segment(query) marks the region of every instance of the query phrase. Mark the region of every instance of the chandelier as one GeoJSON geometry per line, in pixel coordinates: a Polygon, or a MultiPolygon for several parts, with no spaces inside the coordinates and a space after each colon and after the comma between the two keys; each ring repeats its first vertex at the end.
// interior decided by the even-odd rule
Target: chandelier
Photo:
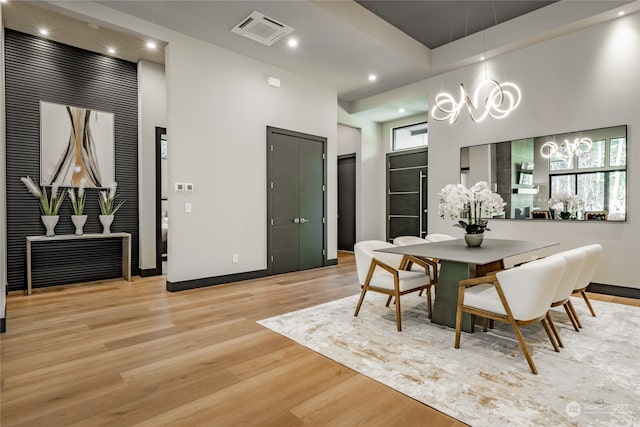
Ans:
{"type": "Polygon", "coordinates": [[[444,92],[439,93],[435,98],[431,115],[434,120],[441,121],[449,120],[450,125],[456,123],[459,117],[460,113],[465,107],[474,122],[481,122],[487,117],[491,117],[496,119],[500,119],[505,117],[517,108],[521,100],[521,92],[518,86],[511,82],[500,83],[492,79],[486,79],[477,86],[472,97],[467,93],[463,83],[459,87],[460,91],[458,101],[451,94],[444,92]]]}
{"type": "Polygon", "coordinates": [[[545,158],[558,157],[563,158],[567,158],[589,152],[591,150],[593,143],[591,139],[586,137],[578,137],[572,142],[567,139],[563,140],[559,145],[554,141],[546,141],[540,148],[540,155],[545,158]]]}

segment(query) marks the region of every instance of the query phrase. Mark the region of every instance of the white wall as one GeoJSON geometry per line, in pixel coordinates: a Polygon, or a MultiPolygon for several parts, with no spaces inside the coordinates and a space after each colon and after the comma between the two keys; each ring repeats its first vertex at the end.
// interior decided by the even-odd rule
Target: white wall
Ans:
{"type": "Polygon", "coordinates": [[[335,90],[324,87],[309,80],[186,36],[173,36],[166,51],[168,123],[168,138],[170,142],[169,169],[170,182],[191,182],[196,187],[193,193],[169,193],[169,215],[171,222],[171,237],[168,250],[168,281],[179,281],[266,269],[266,129],[268,125],[320,136],[327,138],[328,196],[328,259],[337,258],[336,140],[337,95],[335,90]],[[275,88],[266,84],[269,75],[281,79],[281,88],[275,88]],[[185,203],[192,203],[193,214],[185,214],[185,203]],[[239,254],[239,263],[232,264],[232,254],[239,254]]]}
{"type": "Polygon", "coordinates": [[[338,106],[338,123],[360,129],[361,139],[360,147],[357,153],[356,202],[356,240],[385,240],[386,229],[385,224],[385,211],[384,207],[386,202],[385,193],[385,151],[380,143],[381,139],[381,127],[378,123],[347,114],[342,108],[338,106]]]}
{"type": "MultiPolygon", "coordinates": [[[[605,250],[593,280],[595,282],[640,288],[640,265],[637,261],[640,237],[640,198],[637,189],[640,166],[640,29],[640,14],[636,13],[625,17],[510,53],[491,61],[488,65],[490,75],[501,81],[507,79],[519,85],[522,91],[522,103],[514,113],[502,120],[489,119],[480,123],[472,123],[464,110],[456,125],[430,120],[430,144],[429,217],[430,231],[459,235],[462,231],[452,227],[451,222],[440,219],[437,214],[438,193],[446,184],[459,182],[459,147],[586,129],[605,127],[624,124],[628,124],[628,219],[627,223],[491,221],[491,238],[517,238],[559,242],[550,252],[594,242],[602,243],[605,250]]],[[[467,88],[474,88],[474,79],[483,76],[483,70],[479,65],[447,73],[444,80],[446,90],[455,91],[457,83],[464,81],[467,88]]],[[[423,89],[432,96],[439,92],[444,78],[439,77],[424,81],[423,89]]]]}
{"type": "Polygon", "coordinates": [[[141,60],[138,64],[139,116],[139,150],[138,154],[139,166],[139,249],[139,269],[156,269],[156,264],[156,174],[156,152],[155,127],[166,127],[166,97],[164,65],[141,60]]]}

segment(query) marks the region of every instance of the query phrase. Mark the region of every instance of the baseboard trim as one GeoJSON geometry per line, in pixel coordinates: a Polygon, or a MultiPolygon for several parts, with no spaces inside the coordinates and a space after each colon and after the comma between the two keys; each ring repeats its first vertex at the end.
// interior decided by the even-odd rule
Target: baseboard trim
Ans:
{"type": "Polygon", "coordinates": [[[177,282],[166,281],[166,287],[167,291],[172,292],[180,291],[199,288],[240,281],[253,279],[267,276],[267,270],[260,270],[234,274],[225,275],[177,282]]]}
{"type": "Polygon", "coordinates": [[[325,265],[327,266],[338,265],[338,259],[336,258],[334,259],[327,259],[325,265]]]}
{"type": "Polygon", "coordinates": [[[163,273],[159,272],[158,273],[158,269],[154,268],[150,269],[140,269],[140,276],[143,277],[147,277],[160,275],[163,273]]]}
{"type": "Polygon", "coordinates": [[[595,283],[591,282],[587,288],[587,291],[590,292],[608,295],[623,297],[629,298],[640,299],[640,289],[620,286],[595,283]]]}

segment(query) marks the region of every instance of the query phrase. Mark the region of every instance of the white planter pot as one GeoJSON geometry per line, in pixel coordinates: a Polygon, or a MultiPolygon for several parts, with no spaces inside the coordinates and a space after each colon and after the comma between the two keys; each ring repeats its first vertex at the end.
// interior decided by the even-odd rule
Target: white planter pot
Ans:
{"type": "Polygon", "coordinates": [[[82,235],[83,233],[83,228],[85,224],[87,219],[87,215],[71,215],[71,218],[73,223],[75,227],[75,235],[82,235]]]}
{"type": "Polygon", "coordinates": [[[46,234],[44,235],[51,237],[51,236],[55,236],[55,230],[54,232],[55,227],[58,222],[59,218],[59,216],[55,215],[41,215],[41,219],[46,228],[46,234]]]}
{"type": "Polygon", "coordinates": [[[111,234],[110,227],[114,219],[114,215],[99,215],[99,217],[100,221],[103,226],[103,234],[111,234]]]}

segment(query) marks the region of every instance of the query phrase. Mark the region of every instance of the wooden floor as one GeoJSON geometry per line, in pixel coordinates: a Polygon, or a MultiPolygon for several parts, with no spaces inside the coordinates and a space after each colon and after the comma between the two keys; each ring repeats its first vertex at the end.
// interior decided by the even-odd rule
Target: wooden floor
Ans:
{"type": "MultiPolygon", "coordinates": [[[[338,266],[176,293],[166,293],[164,277],[136,278],[131,283],[121,280],[35,290],[31,297],[16,292],[8,296],[7,332],[1,336],[1,426],[92,426],[103,425],[235,426],[240,425],[285,426],[319,425],[328,426],[455,426],[463,424],[258,325],[254,321],[359,293],[352,254],[340,254],[338,266]]],[[[638,300],[604,297],[615,302],[640,305],[638,300]]]]}

